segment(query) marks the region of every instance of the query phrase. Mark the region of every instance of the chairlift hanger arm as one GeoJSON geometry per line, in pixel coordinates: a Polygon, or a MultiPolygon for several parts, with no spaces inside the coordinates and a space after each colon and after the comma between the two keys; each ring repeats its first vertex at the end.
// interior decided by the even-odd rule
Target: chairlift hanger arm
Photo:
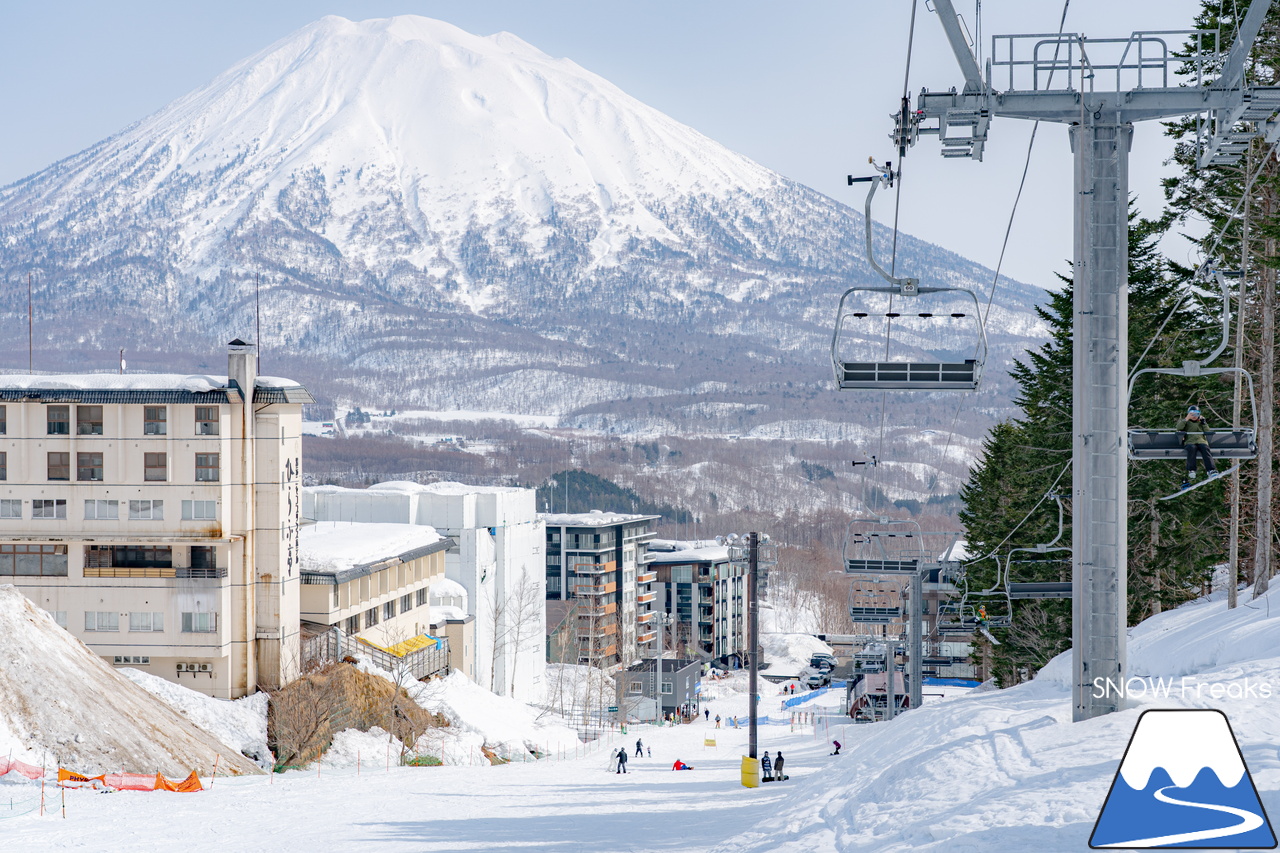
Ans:
{"type": "Polygon", "coordinates": [[[867,260],[876,272],[892,286],[883,289],[899,293],[910,294],[917,292],[919,285],[918,279],[907,277],[895,277],[882,268],[875,258],[873,248],[872,203],[878,187],[883,183],[889,183],[892,179],[893,172],[887,163],[885,168],[880,177],[872,181],[865,201],[864,209],[866,251],[867,260]]]}

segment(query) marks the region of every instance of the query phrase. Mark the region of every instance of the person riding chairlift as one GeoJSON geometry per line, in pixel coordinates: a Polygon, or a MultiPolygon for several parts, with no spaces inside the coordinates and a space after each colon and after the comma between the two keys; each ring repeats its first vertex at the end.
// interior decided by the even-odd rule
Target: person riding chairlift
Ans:
{"type": "Polygon", "coordinates": [[[1212,478],[1218,474],[1211,454],[1207,435],[1209,428],[1198,407],[1193,405],[1188,410],[1186,416],[1178,421],[1175,428],[1182,434],[1182,440],[1186,455],[1186,475],[1181,488],[1188,488],[1196,478],[1196,458],[1200,457],[1206,472],[1206,476],[1212,478]]]}

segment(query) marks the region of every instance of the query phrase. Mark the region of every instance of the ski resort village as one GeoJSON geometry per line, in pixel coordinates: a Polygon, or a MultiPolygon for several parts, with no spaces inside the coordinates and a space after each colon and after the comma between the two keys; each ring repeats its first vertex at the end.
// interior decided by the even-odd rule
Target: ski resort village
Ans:
{"type": "Polygon", "coordinates": [[[1280,241],[1280,4],[1265,0],[766,2],[618,4],[367,0],[76,3],[7,7],[0,48],[8,132],[0,141],[0,851],[376,851],[380,853],[1072,853],[1094,849],[1275,850],[1280,809],[1280,592],[1277,587],[1276,315],[1280,241]]]}

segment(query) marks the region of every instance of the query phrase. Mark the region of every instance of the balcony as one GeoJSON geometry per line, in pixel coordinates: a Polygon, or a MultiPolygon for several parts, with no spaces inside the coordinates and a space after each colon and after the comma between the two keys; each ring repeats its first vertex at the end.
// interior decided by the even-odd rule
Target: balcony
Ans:
{"type": "Polygon", "coordinates": [[[648,592],[637,595],[636,600],[638,604],[645,604],[650,603],[656,600],[656,594],[652,592],[648,592]]]}
{"type": "Polygon", "coordinates": [[[641,644],[647,644],[654,641],[657,635],[656,631],[649,631],[649,632],[638,635],[637,642],[641,644]]]}
{"type": "Polygon", "coordinates": [[[618,606],[614,601],[607,604],[591,606],[589,605],[579,605],[576,612],[583,617],[598,617],[610,615],[616,612],[618,606]]]}
{"type": "Polygon", "coordinates": [[[647,611],[637,614],[637,623],[647,623],[653,621],[657,614],[657,611],[647,611]]]}
{"type": "Polygon", "coordinates": [[[200,568],[143,566],[127,567],[117,566],[84,566],[83,576],[87,578],[111,578],[134,579],[165,578],[198,579],[215,579],[226,578],[228,574],[227,568],[200,568]]]}
{"type": "Polygon", "coordinates": [[[604,584],[575,584],[573,587],[574,594],[578,596],[595,596],[608,594],[616,592],[616,583],[611,582],[604,584]]]}
{"type": "Polygon", "coordinates": [[[657,579],[657,574],[653,571],[647,571],[637,575],[636,580],[637,584],[646,584],[655,582],[657,579]]]}

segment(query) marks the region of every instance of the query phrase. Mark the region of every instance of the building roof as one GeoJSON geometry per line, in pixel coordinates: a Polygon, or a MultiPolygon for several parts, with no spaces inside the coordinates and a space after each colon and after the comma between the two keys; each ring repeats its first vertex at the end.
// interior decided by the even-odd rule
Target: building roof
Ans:
{"type": "Polygon", "coordinates": [[[481,494],[501,494],[533,491],[522,487],[470,485],[451,481],[447,481],[425,484],[408,481],[387,481],[364,488],[354,488],[331,485],[307,486],[307,492],[315,494],[375,493],[454,495],[481,494]]]}
{"type": "Polygon", "coordinates": [[[339,584],[400,562],[406,562],[450,547],[454,541],[442,536],[430,526],[387,523],[319,522],[302,528],[300,538],[303,582],[315,584],[339,584]]]}
{"type": "Polygon", "coordinates": [[[543,519],[547,525],[571,527],[599,527],[610,526],[627,523],[635,523],[661,519],[659,515],[630,514],[593,510],[585,513],[540,513],[539,517],[543,519]]]}
{"type": "Polygon", "coordinates": [[[727,545],[718,545],[713,542],[699,541],[692,542],[656,539],[649,541],[646,553],[646,558],[650,564],[678,564],[704,562],[708,563],[727,562],[729,558],[727,545]]]}
{"type": "MultiPolygon", "coordinates": [[[[662,669],[663,673],[679,672],[691,666],[701,666],[701,661],[694,659],[664,658],[662,660],[663,665],[662,669]]],[[[628,672],[653,672],[656,668],[656,658],[647,658],[626,668],[628,672]]]]}
{"type": "MultiPolygon", "coordinates": [[[[178,404],[216,404],[229,402],[230,385],[227,377],[211,375],[102,373],[98,374],[34,374],[0,375],[0,401],[34,400],[38,402],[100,404],[129,403],[178,404]]],[[[294,380],[278,377],[258,377],[254,392],[254,403],[314,403],[311,395],[294,380]]]]}

